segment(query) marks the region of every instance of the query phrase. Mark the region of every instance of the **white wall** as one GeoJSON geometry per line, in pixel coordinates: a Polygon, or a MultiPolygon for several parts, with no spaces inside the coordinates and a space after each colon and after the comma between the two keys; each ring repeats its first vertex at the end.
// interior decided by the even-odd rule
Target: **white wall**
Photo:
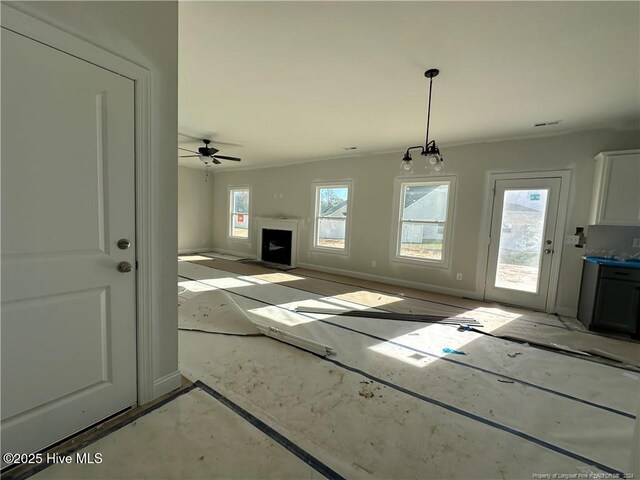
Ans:
{"type": "Polygon", "coordinates": [[[113,2],[108,1],[88,2],[21,2],[7,4],[148,69],[152,77],[152,117],[151,134],[156,144],[152,150],[158,154],[152,159],[152,181],[155,186],[156,196],[151,200],[155,214],[152,233],[159,246],[153,253],[154,296],[158,299],[153,321],[154,378],[159,385],[158,394],[162,388],[161,379],[177,372],[177,305],[176,301],[177,249],[177,71],[178,14],[176,1],[147,2],[143,1],[113,2]]]}
{"type": "MultiPolygon", "coordinates": [[[[443,149],[446,172],[458,175],[450,267],[446,269],[409,265],[390,261],[390,244],[396,232],[391,220],[394,178],[398,175],[402,153],[329,160],[275,168],[218,172],[214,179],[214,244],[216,248],[255,256],[257,251],[255,233],[252,244],[226,239],[227,185],[234,184],[250,185],[252,189],[253,216],[289,216],[303,218],[299,235],[299,262],[317,266],[348,270],[363,274],[375,275],[421,284],[424,288],[454,294],[479,297],[482,293],[476,284],[480,277],[479,263],[483,257],[479,250],[480,235],[486,194],[486,180],[488,172],[507,172],[568,169],[572,171],[566,232],[572,234],[577,226],[586,226],[592,187],[595,154],[601,151],[638,148],[640,133],[637,129],[623,130],[597,130],[550,137],[456,146],[443,149]],[[311,251],[310,246],[313,222],[312,181],[353,180],[353,192],[351,252],[348,257],[311,251]],[[463,281],[456,281],[456,273],[463,273],[463,281]],[[372,259],[376,261],[377,267],[372,269],[372,259]]],[[[562,254],[557,310],[565,314],[575,314],[578,300],[583,250],[567,245],[562,254]]]]}
{"type": "Polygon", "coordinates": [[[207,176],[204,170],[182,167],[178,167],[178,251],[183,253],[210,250],[213,244],[213,174],[207,176]]]}

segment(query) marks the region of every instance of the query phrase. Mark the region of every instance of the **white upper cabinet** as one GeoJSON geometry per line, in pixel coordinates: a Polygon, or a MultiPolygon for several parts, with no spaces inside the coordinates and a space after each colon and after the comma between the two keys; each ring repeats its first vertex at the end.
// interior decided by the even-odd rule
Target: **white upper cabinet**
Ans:
{"type": "Polygon", "coordinates": [[[640,225],[640,150],[627,150],[615,152],[602,152],[595,156],[596,164],[595,168],[593,194],[589,220],[589,224],[618,225],[640,225]]]}

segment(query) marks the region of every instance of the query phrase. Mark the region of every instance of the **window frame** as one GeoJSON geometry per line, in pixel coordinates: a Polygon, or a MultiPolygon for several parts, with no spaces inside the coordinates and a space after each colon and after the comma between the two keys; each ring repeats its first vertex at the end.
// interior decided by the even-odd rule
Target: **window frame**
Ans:
{"type": "Polygon", "coordinates": [[[313,202],[312,204],[313,224],[310,250],[318,252],[348,256],[350,251],[351,225],[353,197],[353,180],[341,180],[343,181],[319,182],[312,183],[312,194],[313,202]],[[320,205],[319,201],[320,190],[324,188],[347,188],[347,215],[345,221],[345,244],[344,248],[336,248],[317,245],[318,225],[319,218],[331,218],[318,216],[320,205]]]}
{"type": "Polygon", "coordinates": [[[429,176],[427,177],[397,178],[394,190],[394,211],[391,232],[395,231],[395,240],[391,242],[391,253],[390,257],[393,262],[403,263],[441,268],[448,268],[450,263],[450,255],[453,232],[454,211],[455,203],[457,176],[451,175],[445,176],[429,176]],[[445,222],[414,221],[408,223],[433,224],[444,224],[442,251],[442,256],[441,260],[428,259],[400,255],[402,228],[403,223],[402,216],[404,192],[406,191],[406,187],[412,185],[430,185],[436,184],[439,185],[448,184],[447,210],[445,222]]]}
{"type": "Polygon", "coordinates": [[[247,185],[237,185],[231,186],[228,186],[228,193],[227,197],[228,201],[227,216],[227,239],[235,241],[238,241],[250,243],[252,235],[251,236],[252,212],[252,194],[251,187],[247,185]],[[249,196],[248,209],[247,216],[248,214],[247,237],[242,237],[232,235],[233,229],[233,217],[234,213],[233,209],[234,207],[233,194],[238,191],[247,191],[249,196]]]}

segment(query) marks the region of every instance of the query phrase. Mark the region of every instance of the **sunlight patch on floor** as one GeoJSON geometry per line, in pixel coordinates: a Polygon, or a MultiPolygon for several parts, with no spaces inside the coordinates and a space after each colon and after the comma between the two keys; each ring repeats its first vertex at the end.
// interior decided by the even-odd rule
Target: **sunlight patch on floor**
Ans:
{"type": "Polygon", "coordinates": [[[376,307],[402,301],[404,300],[402,297],[392,296],[380,293],[363,290],[336,295],[331,298],[361,303],[365,303],[370,307],[376,307]]]}
{"type": "Polygon", "coordinates": [[[320,308],[321,309],[333,308],[337,305],[343,308],[336,310],[336,314],[343,312],[347,309],[364,309],[368,307],[340,300],[337,300],[332,297],[324,297],[319,299],[312,299],[300,300],[279,304],[275,306],[260,307],[255,309],[247,310],[250,312],[265,318],[284,324],[292,326],[306,323],[310,323],[322,319],[330,318],[334,315],[328,314],[298,313],[294,312],[297,307],[320,308]]]}
{"type": "Polygon", "coordinates": [[[337,313],[343,313],[348,310],[358,310],[365,311],[363,310],[381,311],[370,306],[357,303],[353,302],[334,297],[323,297],[318,300],[323,302],[327,302],[320,308],[329,309],[335,309],[337,313]]]}
{"type": "Polygon", "coordinates": [[[212,287],[224,289],[251,286],[253,286],[253,284],[242,280],[236,277],[225,277],[223,278],[216,278],[202,279],[198,281],[212,287]]]}
{"type": "Polygon", "coordinates": [[[194,261],[211,260],[211,258],[209,257],[198,255],[181,255],[183,256],[178,256],[178,262],[189,262],[194,261]]]}
{"type": "Polygon", "coordinates": [[[183,294],[187,292],[202,292],[215,290],[218,289],[210,285],[206,285],[198,281],[184,280],[186,281],[179,281],[178,283],[179,291],[178,289],[179,295],[183,294]]]}
{"type": "Polygon", "coordinates": [[[276,306],[266,306],[247,310],[247,312],[278,323],[290,326],[294,326],[302,324],[314,322],[317,319],[302,316],[294,312],[281,309],[276,306]]]}
{"type": "Polygon", "coordinates": [[[253,276],[239,276],[237,278],[255,285],[267,285],[273,283],[269,281],[264,279],[256,278],[253,276]]]}
{"type": "Polygon", "coordinates": [[[444,356],[464,358],[466,356],[453,353],[446,353],[443,349],[447,349],[464,352],[464,346],[479,338],[479,334],[471,332],[459,332],[456,326],[432,324],[372,346],[368,348],[375,352],[420,368],[424,367],[444,356]],[[430,355],[425,355],[415,351],[415,349],[430,353],[430,355]],[[407,345],[402,346],[397,344],[407,345]]]}
{"type": "MultiPolygon", "coordinates": [[[[281,283],[295,281],[300,280],[304,280],[304,278],[286,273],[268,273],[264,274],[253,275],[249,277],[259,280],[263,280],[265,284],[266,283],[281,283]]],[[[242,277],[247,278],[248,277],[242,277]]]]}
{"type": "Polygon", "coordinates": [[[463,313],[460,316],[473,318],[479,321],[483,324],[482,330],[489,333],[496,329],[501,328],[522,317],[523,315],[506,311],[499,308],[479,307],[463,313]]]}

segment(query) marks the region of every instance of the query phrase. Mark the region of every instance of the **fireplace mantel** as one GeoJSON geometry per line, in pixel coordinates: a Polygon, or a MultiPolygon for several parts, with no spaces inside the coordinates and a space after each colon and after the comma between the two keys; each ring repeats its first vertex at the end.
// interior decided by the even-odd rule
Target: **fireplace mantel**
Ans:
{"type": "Polygon", "coordinates": [[[262,259],[262,243],[263,237],[262,233],[264,229],[280,230],[291,231],[292,242],[291,249],[291,267],[296,267],[297,261],[297,233],[300,220],[296,218],[257,217],[255,219],[255,224],[258,230],[257,255],[257,259],[261,261],[262,259]]]}

